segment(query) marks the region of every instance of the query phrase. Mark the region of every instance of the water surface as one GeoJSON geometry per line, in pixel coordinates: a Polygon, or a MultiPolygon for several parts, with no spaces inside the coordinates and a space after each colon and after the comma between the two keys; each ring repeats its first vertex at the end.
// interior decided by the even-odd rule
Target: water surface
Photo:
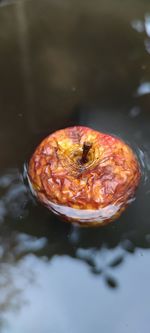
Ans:
{"type": "Polygon", "coordinates": [[[5,333],[92,333],[134,333],[150,333],[150,290],[149,286],[150,276],[150,203],[150,58],[150,1],[138,0],[104,0],[84,1],[74,0],[44,0],[8,1],[0,1],[0,148],[1,153],[0,176],[0,332],[5,333]],[[53,215],[34,201],[23,181],[23,165],[29,158],[37,144],[48,134],[55,130],[72,125],[83,125],[119,136],[132,146],[138,157],[142,168],[142,180],[135,200],[118,221],[101,229],[79,229],[61,222],[53,215]]]}

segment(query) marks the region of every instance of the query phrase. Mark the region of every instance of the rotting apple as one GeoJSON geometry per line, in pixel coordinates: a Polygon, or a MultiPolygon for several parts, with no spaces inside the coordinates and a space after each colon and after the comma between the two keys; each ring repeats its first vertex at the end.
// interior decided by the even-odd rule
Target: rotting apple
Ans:
{"type": "Polygon", "coordinates": [[[135,155],[130,147],[121,140],[113,136],[99,132],[89,128],[80,126],[75,126],[68,128],[59,130],[45,138],[40,144],[35,151],[29,162],[28,171],[28,179],[31,190],[38,200],[66,221],[76,223],[85,226],[102,226],[118,218],[127,205],[132,199],[139,183],[141,174],[139,164],[135,155]]]}

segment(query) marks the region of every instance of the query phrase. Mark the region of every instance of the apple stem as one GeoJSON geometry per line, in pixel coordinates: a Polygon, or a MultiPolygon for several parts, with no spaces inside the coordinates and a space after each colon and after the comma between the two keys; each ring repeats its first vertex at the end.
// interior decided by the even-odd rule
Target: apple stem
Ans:
{"type": "Polygon", "coordinates": [[[80,161],[83,165],[85,163],[89,160],[87,160],[87,156],[89,152],[90,148],[91,150],[92,144],[93,143],[85,142],[84,141],[83,148],[82,157],[80,161]]]}

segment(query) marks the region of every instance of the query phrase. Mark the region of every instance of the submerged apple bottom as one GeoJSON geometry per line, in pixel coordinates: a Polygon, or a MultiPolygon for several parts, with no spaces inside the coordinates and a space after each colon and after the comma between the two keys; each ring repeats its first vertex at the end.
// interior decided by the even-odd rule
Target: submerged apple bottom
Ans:
{"type": "Polygon", "coordinates": [[[62,205],[57,204],[47,199],[43,193],[40,193],[35,190],[30,180],[29,176],[27,176],[30,189],[33,195],[34,196],[35,196],[38,201],[43,203],[47,208],[66,222],[71,222],[80,226],[85,227],[103,226],[119,218],[122,213],[125,209],[128,204],[133,200],[135,200],[133,198],[129,200],[126,204],[111,204],[103,208],[94,210],[95,209],[81,209],[73,208],[68,206],[62,205]]]}
{"type": "Polygon", "coordinates": [[[45,201],[45,205],[53,212],[65,221],[74,223],[83,227],[103,226],[111,222],[112,222],[119,217],[125,208],[126,207],[122,207],[115,205],[110,205],[101,209],[97,210],[89,210],[72,208],[67,206],[60,205],[47,201],[47,204],[45,201]]]}

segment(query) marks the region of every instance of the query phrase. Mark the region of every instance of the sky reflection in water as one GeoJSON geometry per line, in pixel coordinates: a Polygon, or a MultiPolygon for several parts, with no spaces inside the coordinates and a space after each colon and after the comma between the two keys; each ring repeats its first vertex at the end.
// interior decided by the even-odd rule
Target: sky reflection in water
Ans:
{"type": "MultiPolygon", "coordinates": [[[[64,333],[67,331],[72,333],[81,332],[85,332],[90,333],[92,329],[95,332],[103,331],[110,332],[127,332],[142,331],[143,327],[143,322],[149,322],[149,296],[146,291],[149,284],[150,272],[145,274],[145,266],[150,255],[149,250],[144,250],[141,257],[141,252],[139,249],[135,256],[130,256],[124,265],[114,271],[114,276],[120,280],[120,286],[115,292],[103,286],[103,281],[97,275],[93,276],[86,266],[78,260],[72,259],[66,255],[60,258],[56,256],[49,262],[39,259],[32,255],[27,257],[21,262],[14,278],[17,278],[19,284],[23,285],[23,279],[20,273],[31,270],[36,282],[28,284],[23,292],[23,298],[28,302],[24,304],[16,320],[10,312],[7,318],[12,328],[11,332],[15,333],[36,332],[59,332],[64,333]],[[145,279],[145,292],[136,292],[141,289],[141,280],[145,279]],[[143,313],[143,303],[146,307],[143,313]],[[141,314],[137,317],[137,312],[141,314]],[[119,303],[119,307],[115,306],[119,303]]],[[[10,327],[7,328],[3,332],[10,332],[10,327]]],[[[145,332],[149,332],[147,331],[145,325],[145,332]]]]}

